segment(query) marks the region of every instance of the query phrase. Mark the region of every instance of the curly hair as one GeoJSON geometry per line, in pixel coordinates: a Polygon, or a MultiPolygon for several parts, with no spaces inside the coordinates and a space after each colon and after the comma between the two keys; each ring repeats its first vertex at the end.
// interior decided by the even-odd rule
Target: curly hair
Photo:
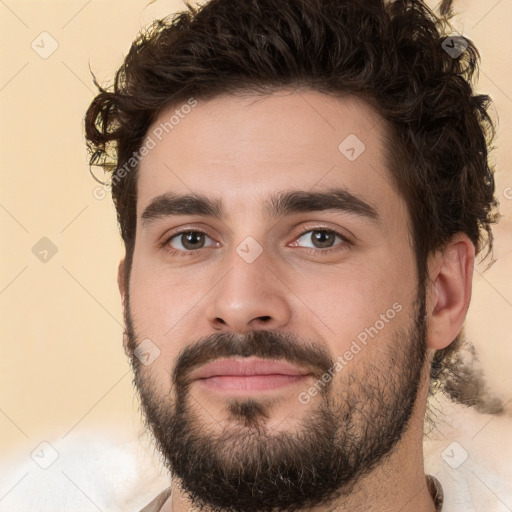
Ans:
{"type": "MultiPolygon", "coordinates": [[[[478,70],[479,52],[470,40],[450,34],[451,1],[443,0],[438,16],[421,0],[211,0],[199,7],[187,5],[187,10],[154,23],[134,41],[111,87],[104,89],[94,80],[100,92],[88,108],[85,121],[86,138],[91,155],[90,164],[102,166],[111,173],[112,195],[125,248],[128,275],[135,241],[138,153],[150,126],[165,109],[197,99],[208,99],[224,93],[267,93],[284,88],[307,88],[332,95],[354,94],[371,104],[386,121],[389,131],[386,139],[390,172],[394,185],[406,202],[411,221],[412,237],[420,285],[428,280],[426,262],[430,252],[441,249],[456,232],[466,233],[479,253],[486,244],[492,253],[492,225],[498,218],[493,171],[487,157],[496,131],[489,113],[490,97],[473,92],[473,77],[478,70]]],[[[445,352],[438,351],[433,367],[438,373],[445,352]]]]}

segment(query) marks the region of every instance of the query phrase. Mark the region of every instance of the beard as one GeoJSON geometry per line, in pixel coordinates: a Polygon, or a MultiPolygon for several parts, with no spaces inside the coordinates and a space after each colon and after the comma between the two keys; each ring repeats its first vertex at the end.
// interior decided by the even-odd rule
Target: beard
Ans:
{"type": "Polygon", "coordinates": [[[170,393],[159,397],[150,368],[143,365],[133,353],[139,341],[131,314],[128,294],[125,309],[126,332],[134,375],[134,383],[138,391],[147,428],[152,432],[165,465],[195,509],[212,512],[250,512],[295,511],[321,505],[326,506],[341,497],[350,495],[357,483],[391,454],[406,429],[413,412],[426,361],[426,325],[424,289],[419,291],[411,324],[407,330],[395,330],[382,349],[370,345],[384,342],[372,339],[362,351],[372,351],[374,356],[350,363],[321,388],[315,400],[306,405],[296,400],[300,419],[293,431],[269,429],[267,424],[274,401],[266,397],[226,398],[226,406],[216,430],[207,424],[212,416],[197,414],[202,410],[198,400],[190,396],[190,370],[221,357],[251,357],[280,359],[309,369],[318,382],[336,363],[320,345],[304,342],[290,334],[268,330],[254,330],[243,336],[232,333],[216,333],[186,346],[178,357],[173,370],[169,372],[172,387],[170,393]],[[300,413],[305,406],[310,409],[300,413]]]}

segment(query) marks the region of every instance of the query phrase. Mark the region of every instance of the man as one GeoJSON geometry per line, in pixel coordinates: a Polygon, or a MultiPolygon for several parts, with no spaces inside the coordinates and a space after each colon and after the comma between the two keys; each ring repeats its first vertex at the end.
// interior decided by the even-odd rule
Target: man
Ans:
{"type": "MultiPolygon", "coordinates": [[[[125,313],[125,349],[131,360],[145,418],[172,476],[171,485],[143,511],[427,511],[442,510],[442,484],[423,470],[422,437],[428,393],[446,369],[445,358],[457,348],[470,300],[474,260],[486,241],[492,250],[491,224],[496,220],[493,173],[486,157],[494,126],[486,113],[490,98],[472,93],[471,81],[479,55],[471,42],[442,32],[443,23],[421,1],[341,0],[215,0],[159,23],[135,41],[110,91],[101,89],[86,114],[86,134],[94,163],[112,170],[112,191],[126,252],[118,277],[125,313]]],[[[444,1],[442,15],[449,15],[449,5],[444,1]]]]}

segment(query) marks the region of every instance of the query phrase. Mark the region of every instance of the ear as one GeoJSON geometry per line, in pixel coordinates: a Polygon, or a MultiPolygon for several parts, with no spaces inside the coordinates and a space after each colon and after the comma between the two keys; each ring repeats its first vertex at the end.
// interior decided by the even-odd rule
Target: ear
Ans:
{"type": "Polygon", "coordinates": [[[125,260],[123,257],[120,261],[118,268],[117,282],[119,290],[123,303],[124,303],[126,295],[125,269],[125,260]]]}
{"type": "MultiPolygon", "coordinates": [[[[126,303],[126,289],[125,266],[125,259],[123,258],[120,262],[118,267],[118,271],[117,280],[119,290],[123,304],[123,308],[129,307],[126,303]]],[[[125,330],[123,334],[123,347],[126,355],[130,358],[130,352],[128,349],[128,338],[126,330],[126,325],[125,330]]]]}
{"type": "Polygon", "coordinates": [[[444,249],[436,252],[429,258],[429,274],[430,278],[427,295],[427,305],[428,325],[427,346],[432,349],[442,349],[446,347],[454,340],[461,329],[467,313],[471,299],[472,283],[475,255],[475,247],[469,238],[463,233],[455,234],[444,249]]]}

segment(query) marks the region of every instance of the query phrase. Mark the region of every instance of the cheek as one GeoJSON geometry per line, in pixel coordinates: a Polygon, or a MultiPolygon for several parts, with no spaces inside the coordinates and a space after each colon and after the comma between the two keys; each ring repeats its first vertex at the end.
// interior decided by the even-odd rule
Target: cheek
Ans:
{"type": "Polygon", "coordinates": [[[298,296],[303,298],[308,307],[304,312],[306,317],[320,327],[322,334],[329,342],[331,354],[336,357],[352,348],[354,340],[358,340],[361,346],[369,346],[369,343],[379,340],[381,346],[391,339],[393,332],[407,325],[412,302],[415,297],[416,288],[413,274],[405,265],[399,266],[388,257],[387,261],[376,259],[373,265],[368,260],[364,264],[346,266],[331,270],[324,276],[317,274],[314,280],[305,278],[301,287],[295,287],[298,296]]]}
{"type": "Polygon", "coordinates": [[[134,257],[130,283],[130,299],[132,312],[137,318],[139,333],[151,338],[160,339],[171,336],[173,331],[182,329],[187,316],[205,293],[204,287],[200,278],[183,269],[167,269],[164,265],[152,262],[150,258],[134,257]]]}
{"type": "Polygon", "coordinates": [[[138,264],[134,261],[130,282],[130,306],[133,323],[138,342],[148,339],[158,347],[159,355],[144,371],[162,387],[164,393],[170,383],[170,374],[174,369],[174,364],[183,346],[195,338],[187,337],[194,334],[183,329],[187,324],[187,320],[197,301],[197,291],[188,283],[177,284],[171,277],[169,273],[155,271],[146,264],[138,264]]]}

